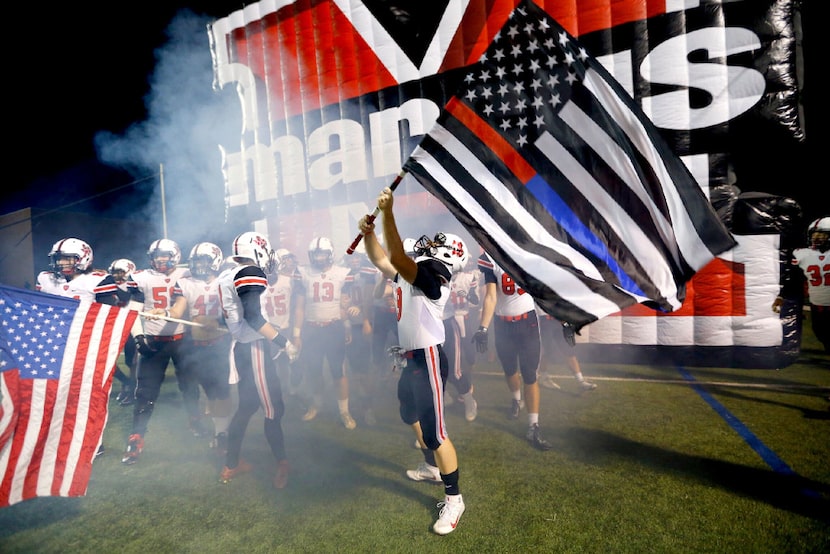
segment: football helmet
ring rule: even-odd
[[[279,261],[278,271],[282,273],[293,273],[297,266],[298,262],[295,255],[286,248],[276,249],[276,254]]]
[[[416,255],[415,251],[416,239],[408,237],[408,238],[403,239],[402,243],[404,251],[407,255],[411,257],[415,257]]]
[[[65,238],[55,243],[48,255],[50,260],[50,270],[57,275],[62,276],[70,276],[76,273],[81,273],[86,271],[91,267],[93,259],[93,251],[89,244],[77,238]],[[71,265],[62,265],[58,263],[61,258],[74,258],[75,262]]]
[[[136,269],[136,265],[131,260],[122,258],[114,260],[109,266],[108,271],[113,277],[118,284],[125,282],[130,275]]]
[[[192,275],[200,279],[206,278],[213,274],[218,274],[224,260],[224,257],[221,248],[215,244],[208,242],[202,242],[197,244],[191,249],[188,261],[188,264]]]
[[[267,237],[257,232],[246,232],[236,237],[233,243],[233,256],[236,258],[242,258],[249,259],[255,262],[257,266],[266,273],[272,273],[278,262],[277,256]]]
[[[309,243],[308,250],[308,255],[310,264],[314,269],[322,270],[326,269],[333,264],[333,246],[329,238],[325,237],[316,237]]]
[[[830,249],[830,216],[826,216],[815,220],[808,226],[808,238],[810,242],[810,248],[824,252]]]
[[[452,273],[461,271],[466,265],[469,259],[469,254],[463,241],[460,237],[454,234],[439,232],[430,240],[425,234],[415,242],[414,249],[416,256],[426,256],[439,260],[448,266]]]
[[[172,271],[177,267],[181,260],[181,251],[178,245],[175,241],[168,239],[158,239],[151,244],[147,252],[150,262],[152,268],[161,273],[168,273]],[[157,257],[168,257],[168,260],[164,261],[157,260]]]

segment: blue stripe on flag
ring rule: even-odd
[[[645,294],[635,281],[622,269],[607,249],[605,243],[590,231],[574,213],[570,208],[542,177],[537,175],[526,183],[526,187],[554,219],[564,228],[567,233],[585,249],[604,262],[617,277],[622,288],[640,296],[645,296]]]

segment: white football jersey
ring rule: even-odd
[[[221,315],[221,307],[219,299],[219,290],[218,280],[215,279],[209,283],[205,281],[189,276],[177,280],[183,294],[188,302],[188,315],[187,319],[193,320],[196,316],[204,316],[218,319]]]
[[[353,281],[353,277],[350,273],[350,269],[342,266],[335,265],[324,271],[320,271],[309,266],[303,266],[298,269],[297,285],[302,288],[297,291],[305,296],[304,320],[308,322],[326,322],[342,319],[341,308],[341,301],[344,288]]]
[[[492,260],[488,254],[484,253],[479,259],[478,264],[486,283],[495,282],[497,290],[497,300],[494,312],[496,316],[518,316],[535,309],[535,302],[532,296],[528,294],[501,268]]]
[[[289,275],[279,274],[275,282],[269,282],[262,296],[264,309],[263,314],[266,319],[273,325],[281,330],[287,329],[290,323],[291,311],[291,299],[293,287],[293,277]]]
[[[244,310],[237,290],[244,287],[261,287],[264,291],[268,284],[265,273],[259,267],[251,265],[241,265],[223,271],[217,279],[219,286],[219,290],[221,306],[227,327],[235,340],[242,343],[248,343],[264,338],[257,330],[252,328],[244,318]],[[264,294],[260,294],[260,306],[263,316],[267,317],[264,307]]]
[[[420,289],[415,287],[398,275],[395,279],[395,296],[398,300],[397,307],[399,345],[406,351],[425,348],[445,343],[445,334],[442,316],[446,304],[450,295],[450,290],[447,284],[441,286],[441,296],[435,300],[429,299]]]
[[[111,294],[115,298],[117,285],[111,275],[103,271],[97,271],[76,275],[71,281],[67,281],[63,276],[58,276],[50,271],[41,271],[37,277],[36,290],[49,294],[95,302],[98,294]]]
[[[793,255],[793,264],[798,265],[803,271],[807,281],[810,304],[822,306],[830,306],[830,251],[823,253],[817,250],[810,248],[799,248],[794,250]]]
[[[133,300],[143,304],[143,311],[148,311],[155,308],[168,309],[175,303],[176,298],[182,295],[182,291],[178,284],[178,280],[187,269],[178,268],[169,275],[157,271],[151,268],[134,271],[127,280],[127,286]],[[184,333],[184,324],[161,320],[141,318],[145,335],[151,336],[169,336]]]
[[[453,274],[450,284],[450,297],[446,304],[444,311],[443,319],[447,319],[454,316],[465,316],[469,314],[471,305],[468,299],[469,294],[472,289],[478,293],[479,279],[480,273],[477,269],[473,271],[462,271]]]

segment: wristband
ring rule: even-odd
[[[279,347],[280,348],[285,348],[286,345],[288,341],[287,340],[282,334],[278,333],[276,336],[271,339],[273,343]]]
[[[487,333],[488,329],[488,327],[481,325],[480,327],[479,325],[478,331],[482,332]]]

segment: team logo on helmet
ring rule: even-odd
[[[65,238],[55,243],[49,253],[50,265],[50,270],[57,275],[70,276],[76,273],[86,272],[91,267],[93,259],[93,251],[89,244],[77,238]],[[68,265],[65,263],[61,264],[60,259],[74,258],[74,263]]]
[[[265,236],[255,232],[247,232],[240,235],[234,240],[233,247],[233,254],[235,258],[244,258],[254,261],[265,273],[272,273],[278,262],[276,254],[270,244],[270,242]]]
[[[124,283],[136,268],[136,265],[131,260],[122,258],[113,261],[108,268],[108,272],[111,274],[118,284]]]
[[[448,233],[439,232],[431,239],[424,235],[417,240],[413,248],[416,256],[426,256],[439,260],[448,266],[453,273],[463,270],[469,259],[469,254],[463,241],[459,236]]]
[[[204,279],[208,277],[212,274],[218,274],[224,260],[223,254],[220,248],[215,244],[208,242],[203,242],[195,245],[192,249],[189,256],[188,263],[192,275],[200,279]]]

